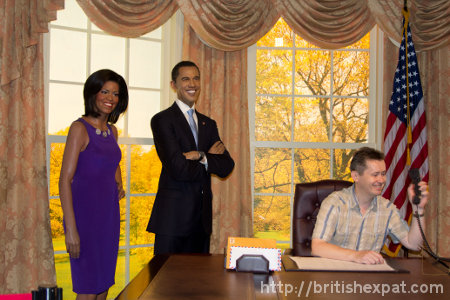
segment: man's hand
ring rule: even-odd
[[[381,264],[385,262],[381,254],[375,251],[367,250],[361,250],[361,251],[343,248],[339,246],[332,244],[320,239],[314,238],[313,237],[311,247],[313,257],[314,256],[318,256],[333,259],[348,261],[364,264]]]
[[[225,147],[223,143],[220,140],[213,144],[213,145],[208,151],[208,153],[215,154],[223,154],[225,151]]]
[[[183,154],[187,160],[199,160],[200,156],[200,153],[197,151],[191,151],[187,152],[183,153]]]
[[[365,250],[361,251],[356,251],[353,256],[353,261],[358,263],[367,264],[380,264],[384,263],[384,260],[381,254],[374,251],[368,250]]]
[[[418,183],[419,187],[420,192],[421,190],[420,202],[418,205],[419,209],[424,209],[428,201],[429,192],[428,191],[428,186],[426,182],[422,181]],[[413,204],[413,200],[415,195],[414,188],[414,184],[410,184],[407,191],[408,191],[408,195],[410,203]]]

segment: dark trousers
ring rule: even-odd
[[[159,234],[155,234],[154,255],[161,254],[186,253],[209,253],[210,243],[210,235],[202,231],[197,231],[188,236],[171,236]]]

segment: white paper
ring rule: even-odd
[[[340,271],[394,271],[394,269],[385,262],[385,260],[383,264],[363,264],[352,262],[345,261],[326,258],[316,257],[299,257],[289,256],[296,264],[299,269],[312,270]]]
[[[245,254],[258,255],[263,255],[269,262],[269,271],[281,271],[281,249],[271,248],[244,247],[236,246],[231,246],[230,260],[229,267],[231,269],[236,269],[236,260]]]

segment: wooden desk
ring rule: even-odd
[[[129,284],[116,299],[120,300],[131,299],[149,300],[155,299],[298,299],[306,297],[308,286],[310,290],[308,295],[310,299],[363,299],[393,299],[397,300],[403,297],[408,299],[448,299],[450,294],[450,278],[439,265],[420,259],[391,259],[390,262],[394,267],[408,270],[410,273],[366,273],[344,272],[289,272],[283,271],[271,273],[270,275],[260,275],[249,273],[241,273],[224,269],[224,255],[173,255],[171,256],[156,256],[149,263]],[[439,294],[428,292],[432,287],[436,292],[440,284],[443,289],[443,293]],[[414,294],[411,290],[413,283],[419,293]],[[420,293],[420,287],[429,289],[427,293]],[[385,292],[382,298],[382,289],[390,288],[389,293]],[[366,284],[366,291],[370,288],[370,293],[363,290]],[[299,293],[301,285],[303,290]]]

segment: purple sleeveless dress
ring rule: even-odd
[[[110,134],[106,136],[96,134],[96,129],[82,118],[77,120],[85,125],[89,138],[89,143],[85,150],[80,152],[76,171],[71,185],[72,189],[73,205],[77,227],[80,238],[80,257],[76,259],[70,259],[73,287],[73,291],[78,294],[99,294],[110,288],[115,282],[114,278],[117,260],[120,229],[120,214],[118,192],[115,178],[115,174],[121,158],[121,151],[109,126]]]

